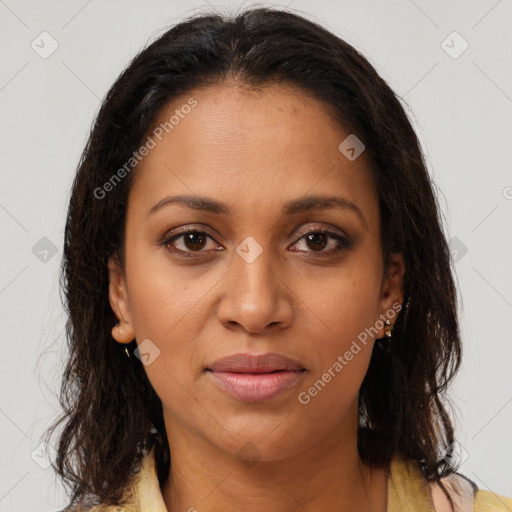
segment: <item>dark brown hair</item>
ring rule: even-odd
[[[168,476],[171,460],[160,400],[152,388],[141,363],[132,356],[131,362],[124,354],[124,347],[113,340],[111,330],[116,321],[108,299],[108,258],[115,255],[123,264],[126,203],[136,167],[101,199],[96,192],[136,151],[163,108],[172,100],[197,88],[232,80],[250,88],[274,84],[293,85],[325,104],[343,128],[354,134],[365,144],[378,192],[384,262],[392,251],[403,252],[405,264],[404,290],[408,308],[401,311],[394,327],[390,351],[376,343],[359,395],[360,423],[358,438],[359,454],[368,465],[385,466],[396,452],[417,462],[429,482],[455,472],[454,459],[442,456],[443,450],[454,442],[454,432],[444,394],[461,361],[456,292],[439,206],[419,142],[399,99],[364,56],[345,41],[301,15],[273,8],[253,8],[231,16],[218,13],[197,14],[168,30],[135,57],[106,94],[82,155],[71,192],[65,232],[61,279],[68,319],[66,326],[69,357],[63,378],[60,400],[64,413],[48,431],[48,437],[62,424],[54,468],[72,492],[72,504],[91,496],[106,504],[117,504],[141,456],[140,446],[154,447],[159,481],[162,486]]]

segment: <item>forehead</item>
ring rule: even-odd
[[[197,89],[170,102],[159,114],[148,133],[155,145],[137,166],[130,196],[132,208],[148,210],[167,195],[193,194],[217,198],[231,205],[234,213],[252,215],[264,208],[278,208],[288,200],[310,194],[319,195],[340,195],[358,204],[368,220],[375,220],[377,200],[368,160],[364,152],[354,160],[349,160],[339,149],[340,144],[351,134],[332,118],[326,106],[293,86],[277,85],[267,86],[257,91],[226,84]]]

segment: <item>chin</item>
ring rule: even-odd
[[[230,454],[238,459],[248,467],[253,467],[256,463],[281,461],[292,458],[307,448],[307,440],[311,441],[311,436],[306,436],[300,438],[290,437],[289,432],[280,432],[279,427],[275,428],[279,423],[277,421],[273,428],[262,429],[260,425],[244,426],[244,433],[237,433],[232,430],[228,430],[232,435],[231,437],[226,431],[226,437],[221,440],[211,440],[212,444],[216,444],[217,448]]]

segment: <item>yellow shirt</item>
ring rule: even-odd
[[[447,512],[451,510],[444,494],[438,485],[427,483],[418,466],[412,461],[406,459],[397,453],[391,461],[388,477],[388,499],[387,512]],[[120,507],[113,506],[105,507],[97,506],[90,508],[68,508],[60,512],[68,512],[86,510],[93,512],[168,512],[161,493],[154,462],[153,451],[143,457],[139,472],[133,475],[132,483],[127,487],[126,494],[128,500],[124,506]],[[443,480],[454,501],[459,507],[458,512],[512,512],[512,498],[507,498],[489,491],[478,489],[474,483],[457,473]]]

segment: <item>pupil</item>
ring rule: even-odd
[[[311,247],[310,245],[310,248],[316,248],[321,250],[325,247],[326,243],[326,235],[321,233],[312,233],[314,234],[309,234],[307,237],[308,243],[313,241],[313,245],[315,245],[318,247]],[[320,239],[322,241],[319,241],[319,237]],[[322,242],[323,239],[323,244]]]
[[[185,244],[189,250],[197,250],[201,249],[205,242],[205,238],[206,238],[203,234],[199,233],[190,233],[186,235],[185,240]]]

